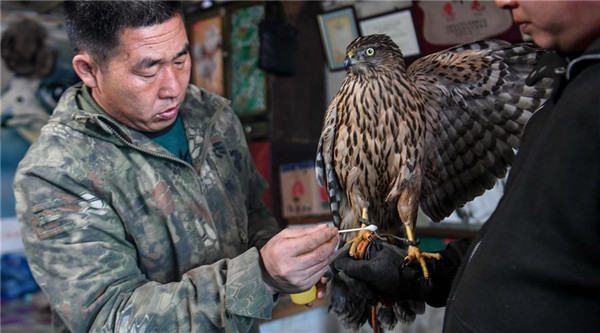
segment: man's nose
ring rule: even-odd
[[[512,9],[518,6],[518,1],[516,0],[495,0],[495,5],[500,8],[507,9]]]
[[[172,67],[168,67],[163,73],[161,84],[159,91],[159,98],[172,98],[180,96],[184,88],[180,83],[181,75],[185,75],[182,72]]]

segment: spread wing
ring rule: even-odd
[[[425,97],[426,133],[424,176],[420,201],[422,210],[436,222],[451,214],[455,210],[493,186],[497,178],[504,176],[515,155],[514,149],[518,148],[522,131],[533,112],[542,106],[551,93],[551,81],[546,79],[533,86],[525,86],[525,79],[532,70],[544,52],[526,44],[513,45],[506,42],[490,40],[466,44],[421,58],[414,62],[407,71]]]
[[[328,197],[334,225],[339,228],[341,223],[340,207],[345,199],[344,193],[340,185],[338,177],[335,171],[334,162],[334,155],[337,120],[337,98],[333,98],[325,114],[323,127],[318,145],[315,168],[318,186],[326,186]]]

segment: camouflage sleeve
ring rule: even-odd
[[[71,331],[77,332],[96,331],[106,332],[119,331],[152,332],[245,332],[257,330],[256,318],[268,318],[275,303],[273,296],[261,277],[258,252],[254,247],[235,258],[220,260],[210,265],[199,266],[186,272],[179,281],[164,284],[148,280],[137,264],[139,259],[134,245],[128,240],[124,226],[119,217],[110,206],[110,196],[100,199],[81,185],[84,181],[68,175],[59,168],[22,166],[15,179],[15,192],[17,199],[17,209],[27,256],[34,276],[48,296],[53,307]]]

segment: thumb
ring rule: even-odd
[[[370,273],[370,269],[366,260],[359,260],[349,257],[345,258],[341,258],[335,261],[333,265],[337,272],[342,272],[352,277],[367,281],[372,277]]]

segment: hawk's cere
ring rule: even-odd
[[[505,175],[519,144],[520,135],[531,114],[541,106],[550,95],[552,83],[548,80],[539,81],[536,86],[525,86],[525,80],[544,52],[526,44],[512,45],[504,41],[490,40],[466,44],[420,58],[407,68],[398,46],[387,35],[370,35],[357,38],[347,48],[347,74],[338,92],[327,109],[317,154],[317,176],[319,184],[327,187],[334,224],[341,229],[360,227],[361,221],[379,226],[379,232],[414,240],[413,232],[419,206],[433,221],[438,221],[493,186],[496,179]],[[332,308],[347,326],[357,328],[371,315],[363,295],[352,295],[354,282],[341,273],[333,279]],[[392,328],[398,320],[410,322],[425,306],[416,302],[380,303],[377,309],[381,324]],[[419,259],[426,275],[427,270],[421,253],[416,246],[409,246],[409,260]],[[360,252],[360,245],[353,251]]]

